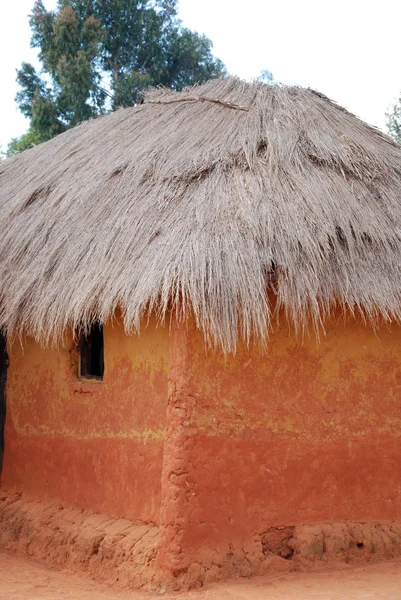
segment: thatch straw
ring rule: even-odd
[[[145,312],[155,309],[161,317],[171,309],[193,310],[206,338],[230,351],[235,348],[238,337],[267,339],[271,312],[269,290],[274,289],[278,303],[299,328],[311,317],[317,326],[328,315],[335,303],[361,313],[373,323],[380,317],[401,321],[401,149],[388,138],[320,95],[309,90],[245,83],[235,79],[212,81],[179,94],[161,90],[153,91],[143,104],[83,124],[0,165],[0,282],[0,325],[10,333],[28,333],[45,342],[61,335],[67,327],[83,327],[97,318],[104,322],[120,306],[127,331],[137,328]]]

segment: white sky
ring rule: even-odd
[[[215,54],[223,60],[231,73],[247,79],[257,76],[263,68],[270,70],[277,81],[315,87],[373,125],[385,128],[385,112],[391,106],[401,90],[400,46],[401,42],[401,0],[337,0],[333,3],[326,0],[229,0],[179,0],[180,16],[185,26],[206,34],[213,41]],[[0,149],[12,137],[20,135],[27,129],[27,122],[15,107],[14,98],[16,92],[15,69],[24,61],[35,61],[35,52],[29,47],[30,33],[27,17],[32,8],[34,0],[0,0],[2,11],[0,23]],[[46,9],[55,8],[56,0],[45,0]]]

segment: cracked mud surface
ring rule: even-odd
[[[247,580],[236,580],[221,584],[211,585],[201,590],[176,594],[147,593],[104,585],[92,578],[82,574],[52,570],[40,563],[14,554],[0,552],[0,571],[1,575],[0,600],[155,600],[160,597],[166,600],[330,600],[401,600],[401,559],[362,566],[343,566],[339,568],[309,573],[291,573]]]
[[[340,563],[358,563],[361,567],[379,561],[395,559],[401,556],[401,522],[377,523],[329,523],[270,528],[255,536],[249,545],[220,551],[204,548],[196,558],[179,570],[183,554],[179,545],[177,550],[174,543],[177,539],[175,528],[171,528],[171,537],[167,527],[163,532],[165,543],[160,545],[160,530],[153,524],[143,524],[61,505],[56,501],[41,502],[26,499],[17,493],[7,493],[4,489],[0,499],[0,547],[3,551],[18,552],[43,562],[50,568],[61,568],[84,572],[98,582],[102,581],[113,586],[156,591],[161,589],[176,590],[200,589],[216,582],[239,576],[248,581],[250,576],[286,575],[293,571],[304,571],[312,569],[333,568]]]

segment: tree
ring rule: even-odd
[[[257,78],[258,81],[269,84],[274,84],[274,78],[272,72],[267,69],[262,69],[264,70],[261,70],[260,74]]]
[[[12,138],[8,144],[8,147],[6,153],[6,157],[10,157],[34,146],[37,145],[43,141],[37,132],[31,128],[27,132],[18,138]]]
[[[386,114],[386,122],[388,130],[389,135],[396,141],[401,144],[401,96],[398,101],[393,106],[392,112]]]
[[[28,140],[44,141],[84,120],[123,106],[131,106],[139,101],[144,88],[160,84],[178,90],[189,85],[226,74],[222,61],[213,57],[211,40],[183,27],[177,15],[177,0],[59,0],[56,11],[47,11],[41,0],[36,0],[30,19],[32,33],[31,46],[38,49],[43,72],[38,73],[30,63],[23,63],[17,74],[19,89],[16,100],[22,113],[31,119]],[[12,140],[13,148],[23,147],[27,138],[19,140]]]

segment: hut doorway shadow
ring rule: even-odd
[[[6,383],[7,375],[8,357],[6,349],[6,337],[0,333],[0,478],[1,476],[3,463],[4,451],[4,432],[6,416]]]

